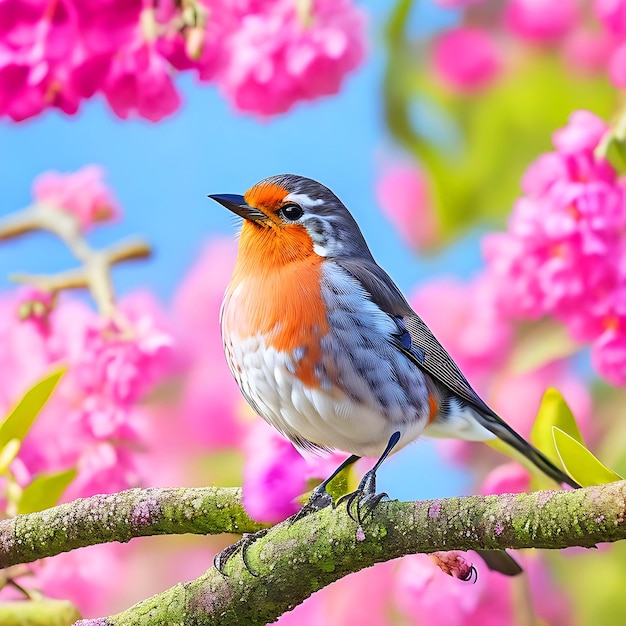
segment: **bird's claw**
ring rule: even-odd
[[[250,547],[255,541],[266,535],[269,529],[262,529],[253,533],[244,533],[241,539],[235,543],[225,548],[214,557],[213,562],[214,566],[222,575],[227,576],[224,568],[226,564],[237,552],[241,551],[242,559],[245,567],[251,575],[256,577],[259,575],[250,565],[247,554]]]
[[[306,504],[297,512],[289,518],[289,523],[292,524],[311,514],[333,505],[333,500],[331,495],[324,488],[316,487],[312,492],[310,497]]]
[[[387,493],[376,493],[376,476],[374,471],[370,470],[363,477],[358,486],[356,491],[342,496],[337,503],[338,505],[345,501],[347,504],[347,512],[351,519],[359,524],[363,523],[369,515],[373,515],[374,510],[383,499],[389,496]]]

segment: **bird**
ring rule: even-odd
[[[481,399],[446,350],[412,307],[388,274],[376,262],[353,215],[329,188],[312,179],[290,173],[262,179],[242,195],[216,194],[208,196],[243,219],[234,269],[223,299],[220,316],[223,345],[228,365],[242,393],[254,411],[301,449],[315,451],[339,450],[351,454],[336,470],[313,490],[309,500],[293,517],[292,522],[334,503],[326,489],[333,477],[363,456],[378,459],[353,492],[344,497],[351,517],[361,523],[387,494],[376,492],[376,472],[387,457],[422,436],[445,437],[474,441],[501,439],[560,485],[580,486],[512,428]],[[506,552],[487,551],[482,555],[490,566],[512,576],[522,570]],[[215,565],[223,573],[226,561],[241,547],[247,568],[246,551],[256,536],[245,537],[216,556]]]

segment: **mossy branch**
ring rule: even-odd
[[[360,533],[343,506],[318,512],[293,525],[279,524],[249,549],[249,562],[259,576],[250,575],[237,555],[227,563],[227,578],[212,568],[197,580],[180,584],[113,617],[79,622],[84,626],[187,624],[264,624],[272,621],[319,589],[348,574],[380,562],[410,554],[452,550],[527,548],[557,549],[574,546],[591,547],[600,542],[611,542],[626,538],[626,481],[571,491],[544,491],[518,495],[482,496],[413,502],[382,502]],[[0,551],[3,565],[32,560],[85,545],[154,534],[248,532],[260,528],[242,510],[239,489],[135,489],[108,496],[96,496],[0,523]]]
[[[132,489],[109,495],[98,495],[81,499],[45,510],[0,521],[0,568],[33,561],[85,546],[116,541],[126,542],[135,537],[169,534],[209,534],[254,532],[265,526],[250,519],[243,509],[240,488],[202,488]]]

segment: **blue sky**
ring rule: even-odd
[[[177,82],[186,103],[172,118],[155,125],[141,120],[122,121],[114,117],[100,97],[86,103],[78,115],[69,118],[53,110],[25,124],[0,123],[0,216],[29,204],[31,180],[44,170],[71,171],[91,162],[104,166],[108,180],[124,208],[125,218],[118,224],[99,228],[90,236],[94,246],[102,246],[126,236],[138,234],[148,239],[156,252],[150,261],[125,265],[115,270],[116,290],[121,294],[141,286],[149,286],[166,303],[205,240],[215,234],[234,234],[235,228],[228,212],[205,197],[210,193],[242,193],[259,179],[277,173],[298,173],[319,180],[332,189],[354,213],[377,260],[405,291],[433,274],[454,273],[469,276],[480,263],[476,236],[435,257],[424,260],[405,248],[375,203],[373,189],[380,163],[395,151],[385,133],[382,111],[381,86],[384,58],[376,29],[389,4],[364,5],[373,12],[370,60],[348,79],[340,95],[301,105],[288,115],[266,122],[235,113],[211,86],[198,86],[192,76],[180,76]],[[402,452],[382,468],[380,486],[394,497],[407,498],[444,496],[455,492],[463,483],[462,475],[441,467],[430,443],[420,442]],[[48,272],[72,268],[73,260],[62,246],[47,234],[36,234],[0,245],[0,289],[10,288],[7,275],[15,271]],[[423,30],[453,19],[450,14],[442,14],[423,5],[414,17],[415,26]]]

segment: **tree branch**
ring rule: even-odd
[[[266,624],[304,600],[315,591],[348,574],[380,562],[410,554],[454,550],[522,548],[530,547],[556,549],[574,546],[591,547],[600,542],[611,542],[626,538],[626,481],[571,491],[544,491],[518,495],[478,496],[416,502],[382,502],[360,533],[343,508],[324,510],[292,525],[280,524],[252,546],[248,553],[250,564],[259,575],[255,577],[246,570],[239,555],[227,562],[228,578],[212,568],[197,580],[180,584],[113,617],[80,622],[84,626],[187,624]],[[249,532],[261,528],[242,511],[239,489],[135,489],[112,495],[83,499],[35,514],[23,515],[0,523],[0,556],[2,565],[37,559],[81,546],[108,541],[126,541],[135,536],[181,533]]]
[[[254,532],[265,526],[250,519],[243,509],[240,488],[210,488],[132,489],[109,495],[97,495],[54,507],[40,512],[22,515],[0,521],[0,568],[33,561],[85,546],[116,541],[126,542],[135,537],[163,534],[209,534]]]
[[[249,549],[249,562],[259,575],[254,577],[244,568],[241,557],[233,557],[227,565],[229,577],[224,577],[212,568],[195,581],[180,584],[113,617],[78,622],[81,626],[148,625],[170,624],[261,625],[272,621],[304,600],[315,591],[348,574],[372,565],[409,554],[452,550],[522,548],[532,547],[553,549],[574,546],[593,547],[596,543],[626,538],[626,480],[602,486],[570,491],[544,491],[527,494],[457,498],[406,503],[394,502],[383,503],[375,511],[374,519],[363,526],[365,538],[358,541],[355,524],[347,515],[344,507],[334,510],[326,509],[290,526],[286,524],[278,525]]]

